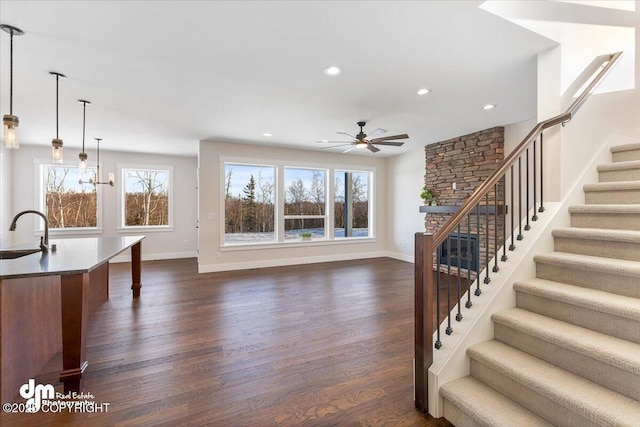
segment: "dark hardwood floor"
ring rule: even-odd
[[[108,413],[70,413],[0,414],[0,425],[130,426],[180,426],[184,425],[239,426],[357,426],[451,426],[448,422],[425,416],[414,408],[412,378],[413,340],[413,265],[387,258],[198,275],[196,259],[144,262],[141,298],[131,299],[130,264],[115,264],[110,267],[110,298],[90,317],[87,341],[88,368],[85,374],[84,392],[93,394],[96,403],[109,403]],[[63,392],[58,377],[62,359],[58,353],[36,378],[38,384],[54,384],[56,391]]]

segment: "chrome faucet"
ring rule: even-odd
[[[25,210],[15,215],[10,225],[9,231],[15,231],[16,227],[17,221],[21,216],[27,213],[32,213],[38,215],[42,217],[44,221],[44,238],[41,237],[40,243],[40,247],[43,252],[47,250],[49,242],[48,238],[49,234],[48,220],[46,216],[41,212],[34,210]]]

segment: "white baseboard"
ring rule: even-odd
[[[407,262],[414,263],[415,261],[414,256],[412,255],[403,254],[394,252],[387,252],[387,257]]]
[[[362,259],[384,257],[389,257],[389,253],[385,251],[377,251],[375,252],[369,252],[349,254],[305,257],[266,260],[234,263],[214,264],[199,264],[198,273],[206,273],[227,271],[274,267],[307,264]]]
[[[187,252],[158,253],[146,254],[142,253],[142,261],[149,261],[171,259],[193,258],[197,257],[197,251],[189,251]],[[113,258],[108,262],[113,263],[131,262],[131,258],[130,251],[124,251],[124,252]]]

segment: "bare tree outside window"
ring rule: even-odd
[[[97,194],[95,186],[88,184],[78,184],[78,167],[57,166],[43,165],[42,169],[44,196],[44,210],[51,229],[74,228],[88,228],[97,227]],[[89,173],[96,173],[92,169]]]
[[[166,226],[170,225],[169,210],[170,205],[169,200],[170,176],[170,172],[165,170],[141,170],[125,169],[123,174],[124,178],[124,226]]]

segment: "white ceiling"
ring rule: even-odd
[[[16,1],[0,1],[0,22],[20,27],[26,35],[14,38],[14,114],[20,117],[21,143],[48,146],[55,135],[55,79],[47,72],[56,71],[68,75],[60,84],[60,138],[64,140],[66,156],[80,150],[82,133],[82,99],[87,99],[87,145],[94,147],[93,137],[102,137],[101,149],[195,155],[200,139],[317,149],[325,145],[314,142],[323,139],[339,139],[336,130],[357,134],[357,120],[367,121],[366,132],[381,126],[390,134],[407,133],[411,137],[403,148],[385,147],[376,156],[393,155],[455,136],[498,125],[503,125],[535,117],[536,55],[556,43],[479,8],[479,1]],[[8,114],[9,34],[0,32],[1,114]],[[345,70],[337,77],[325,77],[322,69],[335,63]],[[434,91],[423,97],[415,93],[423,86]],[[499,107],[487,112],[480,108],[490,102]],[[349,154],[374,155],[365,150],[355,150]]]

